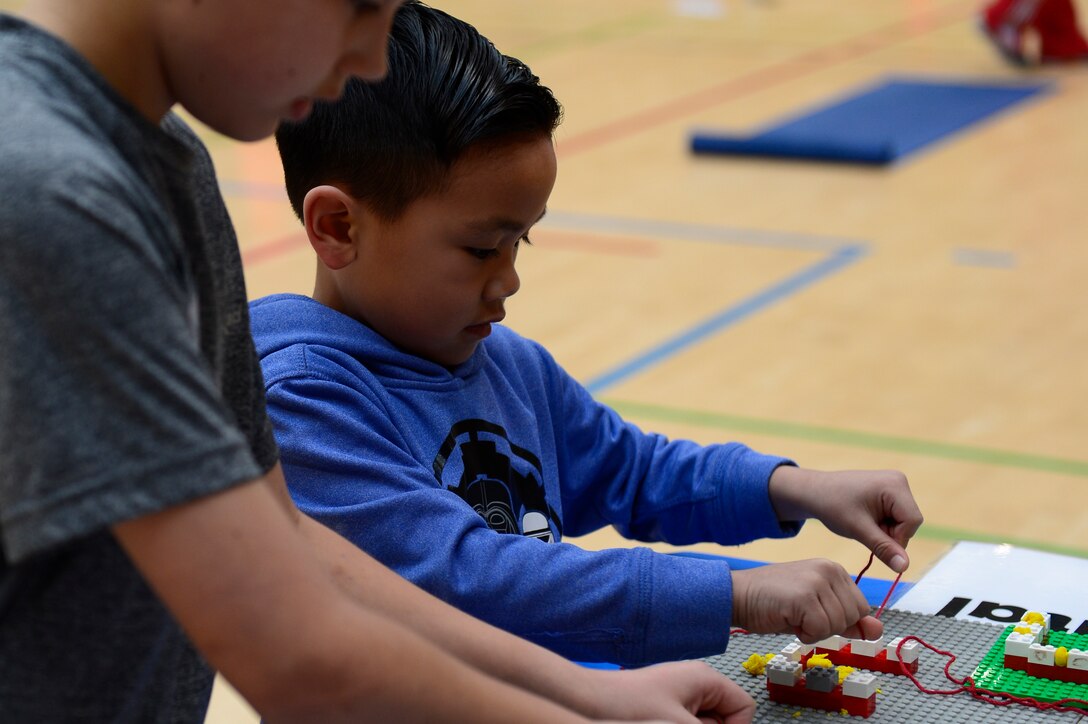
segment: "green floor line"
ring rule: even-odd
[[[1033,540],[1004,537],[970,530],[949,528],[924,524],[915,537],[920,539],[944,542],[956,542],[966,540],[988,543],[1013,545],[1019,547],[1045,551],[1070,556],[1088,559],[1088,549],[1065,546]]]
[[[1004,467],[1088,477],[1088,461],[1059,458],[876,434],[779,421],[671,408],[634,402],[606,399],[605,403],[624,415],[688,424],[821,442],[892,452],[904,453]]]
[[[894,452],[900,452],[963,461],[1088,477],[1088,462],[888,436],[762,419],[678,409],[646,404],[607,399],[605,403],[624,415],[673,422],[836,444]],[[924,524],[915,536],[919,539],[946,542],[969,540],[997,544],[1001,543],[1088,559],[1088,549],[1053,544],[1035,540],[1002,537],[976,531]]]

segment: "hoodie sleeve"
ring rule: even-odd
[[[378,395],[364,388],[310,375],[269,381],[268,403],[292,495],[301,509],[424,589],[468,613],[575,660],[610,662],[628,666],[721,653],[727,644],[732,598],[730,570],[724,561],[663,555],[641,548],[589,552],[572,545],[495,532],[455,494],[441,488],[430,470],[415,460]]]
[[[626,538],[682,545],[704,542],[733,546],[762,538],[782,538],[796,535],[801,523],[779,521],[770,501],[768,487],[770,476],[778,466],[795,464],[787,458],[762,454],[736,442],[700,445],[688,440],[670,440],[661,434],[647,433],[623,419],[612,409],[594,400],[587,390],[556,364],[542,347],[537,347],[548,370],[552,409],[561,411],[554,418],[562,478],[565,533],[578,536],[611,524]]]

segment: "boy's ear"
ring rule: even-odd
[[[335,186],[323,185],[311,189],[304,198],[303,207],[304,224],[310,244],[323,264],[334,271],[349,265],[356,257],[357,252],[353,230],[356,223],[355,214],[358,206],[351,196]]]

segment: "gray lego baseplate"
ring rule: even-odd
[[[1067,712],[1043,711],[1019,705],[998,706],[975,700],[965,692],[953,695],[935,695],[922,693],[907,676],[878,673],[879,685],[875,712],[866,719],[820,710],[776,703],[769,701],[764,677],[750,675],[741,666],[752,654],[777,653],[795,638],[791,635],[733,634],[726,654],[703,659],[742,686],[757,702],[756,722],[788,722],[821,721],[826,724],[829,718],[851,718],[873,723],[936,722],[973,724],[1052,721],[1070,724],[1088,724],[1088,715]],[[950,668],[951,675],[958,679],[971,675],[1004,630],[1001,626],[888,609],[880,617],[885,626],[884,640],[889,641],[899,636],[916,636],[934,647],[954,654],[957,658]],[[922,649],[916,678],[927,688],[933,690],[951,690],[959,687],[946,677],[944,671],[949,659],[928,649]]]

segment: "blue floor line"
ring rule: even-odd
[[[585,386],[594,395],[677,354],[681,351],[777,302],[798,292],[854,263],[868,253],[865,245],[853,244],[841,247],[833,253],[794,275],[713,316],[643,354],[588,381]]]

